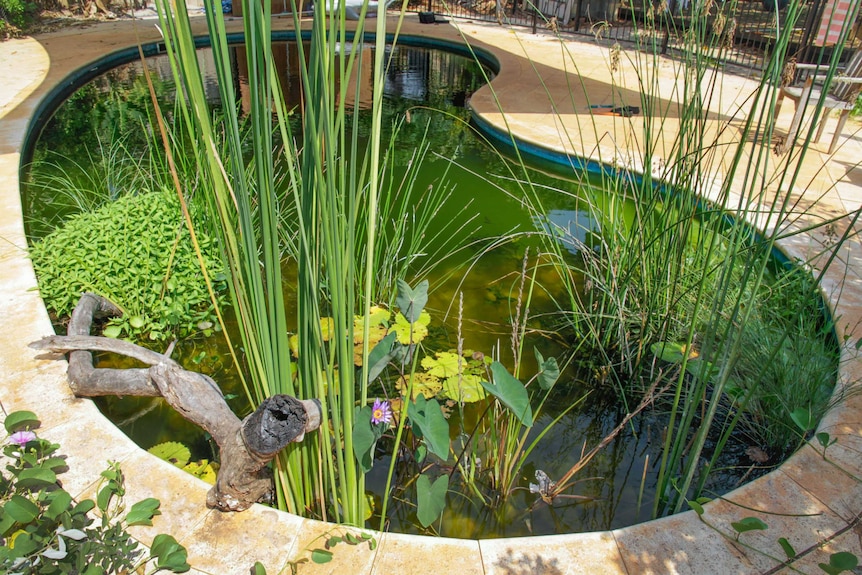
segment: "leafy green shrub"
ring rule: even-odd
[[[32,246],[31,258],[39,279],[39,289],[48,309],[59,317],[69,316],[83,292],[92,292],[111,300],[125,313],[122,317],[111,319],[103,332],[110,337],[126,336],[160,341],[177,336],[186,336],[198,331],[209,332],[215,323],[215,313],[177,200],[170,193],[155,192],[126,196],[99,209],[70,218],[65,225]],[[196,235],[208,269],[215,278],[216,293],[224,295],[225,283],[217,255],[217,247],[204,233]]]
[[[6,472],[0,471],[0,572],[26,574],[68,574],[99,575],[109,573],[129,573],[153,558],[156,568],[179,573],[188,571],[187,552],[172,536],[162,534],[155,537],[149,555],[127,532],[127,528],[136,525],[152,525],[152,518],[160,513],[158,500],[150,498],[137,502],[126,513],[123,498],[125,493],[123,473],[115,462],[101,474],[102,480],[95,502],[89,499],[77,502],[62,487],[56,475],[66,468],[66,460],[57,454],[59,446],[37,436],[31,429],[37,427],[39,422],[32,412],[20,411],[9,414],[4,423],[8,436],[3,452],[9,462],[5,467]],[[101,518],[98,523],[89,513],[97,507]]]
[[[0,0],[0,20],[13,26],[18,27],[23,26],[25,18],[25,4],[20,0]],[[0,24],[0,32],[6,27]]]

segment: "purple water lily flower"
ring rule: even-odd
[[[12,434],[9,438],[10,442],[23,447],[29,442],[38,439],[35,433],[31,431],[19,431]]]
[[[372,410],[371,424],[379,424],[383,423],[388,425],[392,423],[393,416],[390,404],[390,402],[385,400],[375,399]]]

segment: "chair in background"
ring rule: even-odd
[[[823,93],[823,85],[817,82],[824,80],[826,76],[818,75],[817,71],[823,71],[825,67],[811,64],[792,64],[796,70],[812,70],[801,85],[789,85],[781,88],[777,99],[776,117],[785,97],[795,101],[796,109],[784,146],[784,150],[789,150],[802,123],[803,116],[807,107],[816,105],[822,100],[823,112],[816,136],[815,141],[819,141],[823,133],[829,110],[840,110],[840,116],[828,152],[833,154],[850,112],[854,108],[857,97],[862,89],[862,50],[856,50],[842,73],[833,75],[826,93]]]

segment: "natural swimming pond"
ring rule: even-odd
[[[519,275],[526,246],[541,248],[527,236],[551,229],[576,260],[584,248],[602,254],[602,231],[595,205],[634,213],[633,204],[617,205],[583,178],[552,176],[536,171],[514,177],[507,163],[470,131],[467,112],[459,106],[482,83],[478,67],[465,58],[444,52],[402,47],[393,50],[394,65],[387,83],[387,113],[393,119],[411,115],[398,140],[405,153],[399,163],[408,164],[419,134],[429,134],[432,154],[412,186],[416,191],[442,185],[451,186],[452,194],[436,216],[446,223],[476,214],[480,230],[468,224],[467,238],[490,237],[515,232],[511,239],[482,257],[465,277],[460,269],[451,282],[442,281],[454,268],[444,265],[435,271],[430,309],[433,329],[426,346],[431,352],[455,348],[454,310],[443,320],[459,292],[464,292],[464,347],[490,354],[494,348],[506,350],[518,292]],[[583,445],[589,450],[618,425],[626,411],[601,372],[602,362],[584,361],[568,370],[547,403],[549,407],[534,428],[535,435],[589,391],[590,395],[556,424],[554,431],[532,451],[505,513],[490,512],[465,495],[451,495],[439,532],[444,535],[470,538],[610,529],[650,518],[660,449],[668,421],[660,404],[638,417],[581,471],[583,480],[572,493],[581,497],[559,500],[553,505],[535,505],[537,497],[529,488],[539,469],[554,479],[577,462]],[[149,146],[148,96],[137,65],[113,71],[78,92],[56,115],[43,134],[34,157],[40,162],[58,153],[57,166],[72,173],[76,164],[83,166],[74,177],[80,189],[98,185],[107,197],[119,197],[130,184],[109,161],[113,141],[122,141],[134,158]],[[196,457],[212,457],[205,438],[186,435],[180,419],[164,411],[159,401],[104,401],[103,409],[144,447],[171,439],[195,443]],[[544,298],[537,296],[532,308],[534,344],[544,355],[565,358],[575,339],[554,313],[561,295],[549,286]],[[238,413],[247,410],[216,337],[182,341],[178,351],[184,362],[201,366],[238,398],[232,400]],[[743,435],[724,451],[720,466],[728,470],[711,478],[709,486],[718,493],[733,488],[739,479],[754,477],[775,462],[771,458],[764,467],[747,453],[759,443]],[[57,224],[40,225],[58,211],[56,189],[33,187],[24,192],[31,234],[38,235]],[[417,531],[410,505],[394,506],[390,519],[393,530]],[[540,194],[544,221],[524,207],[523,181],[527,176]],[[471,429],[469,421],[481,407],[467,407],[451,421],[455,441]],[[171,82],[161,79],[166,108],[170,109]],[[372,471],[369,484],[375,486],[375,472],[387,466],[381,464]],[[126,125],[131,129],[115,134],[113,128]],[[485,252],[485,244],[480,242],[473,251]],[[36,182],[41,176],[33,170],[29,176]],[[481,457],[473,460],[481,474]],[[291,62],[288,47],[283,60]]]

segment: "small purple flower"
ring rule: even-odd
[[[375,399],[372,410],[371,424],[379,424],[384,423],[388,425],[392,423],[393,415],[389,401],[377,399]]]
[[[9,438],[10,442],[23,447],[29,442],[38,439],[35,433],[31,431],[19,431],[12,434]]]

